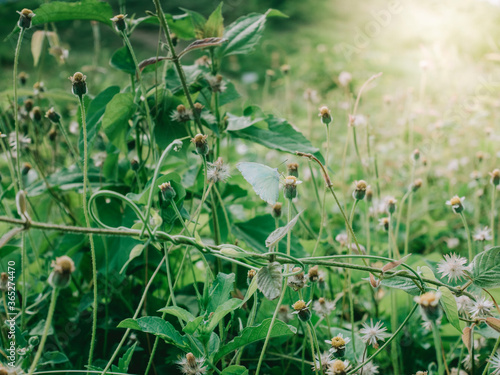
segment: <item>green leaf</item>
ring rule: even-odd
[[[484,251],[476,255],[471,263],[472,267],[471,275],[473,284],[481,288],[494,288],[500,286],[500,246],[497,246]]]
[[[236,116],[230,113],[227,113],[228,119],[228,125],[226,130],[229,131],[235,131],[244,129],[261,121],[265,119],[259,117],[254,119],[248,116]]]
[[[79,20],[91,20],[101,22],[110,26],[112,26],[113,11],[109,3],[107,2],[92,0],[87,0],[79,2],[64,2],[56,1],[42,4],[41,6],[33,11],[36,15],[31,22],[33,26],[46,23],[62,21]]]
[[[217,307],[217,308],[210,318],[207,328],[206,327],[206,332],[210,332],[213,331],[221,319],[222,319],[229,313],[235,310],[243,305],[243,300],[234,298],[227,301],[221,305]]]
[[[283,278],[282,273],[282,266],[279,262],[274,262],[262,267],[257,274],[257,284],[258,288],[264,295],[267,299],[272,300],[276,299],[280,295],[282,288],[282,282]]]
[[[136,258],[140,256],[143,252],[144,248],[144,244],[141,243],[134,246],[129,254],[129,258],[122,267],[120,271],[120,274],[124,274],[123,273],[130,262],[134,260]]]
[[[137,330],[157,336],[165,340],[166,342],[176,346],[182,350],[189,351],[190,347],[188,339],[177,331],[172,325],[172,324],[158,317],[147,316],[137,319],[126,319],[119,323],[118,328],[124,328]]]
[[[275,226],[274,218],[270,215],[261,215],[253,218],[248,221],[234,223],[232,229],[232,233],[240,240],[244,241],[248,246],[257,251],[264,253],[268,251],[265,245],[265,241]],[[305,256],[305,252],[297,237],[292,234],[291,255],[298,258]],[[280,241],[278,251],[286,253],[286,245],[285,241]]]
[[[212,12],[204,26],[203,38],[222,37],[224,30],[222,11],[223,2],[221,2],[217,8]]]
[[[42,358],[40,361],[39,365],[54,365],[64,363],[69,361],[69,360],[65,354],[58,351],[49,351],[51,352],[46,352],[44,353]]]
[[[134,75],[136,73],[135,64],[132,56],[130,52],[126,46],[125,46],[116,50],[113,54],[110,60],[110,64],[111,66],[128,74]]]
[[[207,21],[204,16],[199,13],[195,11],[190,10],[183,8],[179,8],[187,13],[190,17],[192,24],[194,28],[194,34],[197,39],[202,39],[204,34],[204,27]]]
[[[441,286],[437,289],[441,292],[440,302],[443,309],[450,324],[458,330],[461,335],[462,332],[462,328],[461,330],[456,300],[455,299],[451,291],[446,287]]]
[[[299,212],[293,219],[291,219],[289,223],[283,227],[278,228],[269,235],[265,242],[266,243],[266,247],[273,247],[291,231],[297,222],[299,215],[303,212]]]
[[[195,332],[202,322],[204,318],[204,316],[199,316],[185,325],[183,332],[184,332],[191,335]]]
[[[248,375],[248,370],[243,366],[236,365],[232,365],[228,367],[227,367],[222,371],[222,375]]]
[[[254,14],[247,15],[239,18],[225,29],[224,37],[229,40],[226,45],[222,46],[218,49],[218,53],[219,57],[238,54],[246,54],[252,52],[262,36],[266,19],[267,18],[265,14]]]
[[[125,138],[130,128],[128,122],[136,110],[133,94],[129,93],[120,93],[115,95],[107,105],[105,111],[102,122],[103,129],[111,143],[121,150],[123,152],[127,152],[126,140]]]
[[[235,274],[233,273],[229,274],[219,273],[210,288],[208,296],[209,300],[207,308],[208,313],[216,311],[218,307],[230,299],[230,293],[234,290]]]
[[[415,283],[408,279],[400,276],[396,276],[391,278],[381,280],[381,285],[402,290],[413,296],[417,296],[421,294],[420,290],[415,284]]]
[[[266,13],[266,14],[268,18],[271,17],[288,18],[289,18],[289,16],[276,9],[269,9]]]
[[[101,125],[101,119],[105,111],[107,104],[111,101],[114,96],[120,92],[120,88],[117,86],[110,86],[98,94],[90,103],[86,113],[87,135],[87,139],[89,155]],[[82,164],[84,154],[83,129],[84,128],[80,127],[79,148]]]
[[[118,362],[118,366],[113,365],[112,367],[112,371],[115,372],[127,373],[133,354],[138,343],[139,342],[135,342],[124,354],[119,360]]]
[[[195,31],[194,29],[192,15],[186,13],[186,14],[177,15],[173,16],[169,14],[165,14],[165,18],[167,22],[171,32],[176,34],[178,38],[187,40],[195,38]],[[159,25],[158,17],[154,16],[147,16],[145,17],[138,18],[133,21],[134,28],[142,24],[150,24]]]
[[[242,331],[240,335],[236,337],[231,341],[222,347],[219,352],[215,355],[214,362],[215,363],[223,357],[236,350],[244,346],[260,340],[265,339],[270,327],[272,318],[265,319],[260,325],[247,327]],[[270,333],[270,338],[295,334],[297,331],[295,327],[288,325],[284,322],[276,319]]]
[[[175,316],[185,322],[189,322],[195,319],[195,317],[188,311],[180,307],[176,306],[169,306],[171,307],[166,307],[159,310],[157,311],[167,313],[167,314]]]
[[[294,154],[297,151],[314,154],[321,162],[325,162],[318,148],[314,147],[309,140],[296,130],[284,119],[277,118],[270,114],[265,121],[268,125],[267,129],[260,128],[254,125],[238,131],[231,132],[231,135],[260,144],[269,148]]]

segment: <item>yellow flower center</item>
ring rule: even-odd
[[[461,201],[459,197],[457,196],[453,196],[455,197],[451,198],[450,202],[452,206],[456,205],[460,205],[461,203]]]
[[[337,359],[337,360],[334,361],[332,365],[332,370],[333,368],[334,373],[340,373],[345,371],[345,365],[343,361]]]
[[[302,310],[306,308],[306,303],[302,300],[300,300],[298,301],[291,306],[297,311]]]
[[[339,348],[345,346],[345,341],[342,337],[338,336],[333,338],[332,337],[331,343],[332,347],[337,348]]]
[[[427,292],[420,296],[420,304],[424,306],[429,306],[437,302],[437,297],[435,293],[433,292]]]
[[[367,189],[367,185],[366,181],[362,180],[356,182],[356,189],[359,190],[365,190]]]

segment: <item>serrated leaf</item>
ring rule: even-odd
[[[124,72],[131,75],[136,73],[135,65],[132,56],[130,52],[126,46],[125,46],[116,50],[113,54],[110,60],[110,65],[115,68]]]
[[[212,12],[205,24],[203,28],[203,37],[206,38],[218,37],[222,37],[224,30],[222,11],[223,2],[221,2],[217,8]]]
[[[236,116],[230,113],[227,113],[228,119],[228,125],[226,129],[228,131],[236,131],[244,129],[261,121],[265,119],[260,117],[253,119],[248,116]]]
[[[287,235],[287,233],[291,231],[297,222],[300,215],[303,211],[301,211],[291,220],[290,221],[286,226],[278,228],[269,235],[265,242],[266,243],[266,247],[272,247],[276,245],[279,241]]]
[[[109,3],[101,1],[89,0],[78,2],[67,2],[55,1],[43,4],[38,8],[33,11],[36,15],[32,21],[32,26],[52,22],[76,20],[92,20],[104,23],[112,27],[111,17],[113,17],[113,12]]]
[[[460,325],[460,323],[456,301],[453,295],[450,290],[446,287],[442,287],[437,288],[441,293],[440,303],[445,313],[448,320],[452,326],[456,328],[460,332],[462,332]]]
[[[381,280],[380,285],[393,288],[402,290],[411,295],[416,296],[420,295],[420,289],[416,286],[414,282],[406,278],[400,276],[396,276],[391,278]]]
[[[218,307],[230,299],[230,293],[234,290],[235,274],[233,273],[229,274],[219,273],[210,288],[209,293],[209,302],[207,308],[208,313],[215,312]]]
[[[112,144],[118,148],[123,152],[127,152],[125,137],[130,128],[128,122],[136,110],[133,94],[129,93],[120,93],[115,95],[107,105],[105,111],[102,122],[102,126],[104,131]]]
[[[218,353],[214,356],[214,363],[221,359],[221,358],[242,347],[257,341],[265,339],[269,331],[272,318],[269,318],[264,320],[261,324],[255,326],[247,327],[242,331],[240,335],[236,337],[231,341],[222,347]],[[287,324],[283,321],[276,319],[270,333],[270,337],[277,337],[291,335],[296,333],[296,328]]]
[[[267,18],[265,14],[254,14],[256,13],[241,17],[227,27],[224,33],[224,37],[228,39],[228,43],[219,49],[218,54],[220,57],[229,55],[242,54],[246,54],[252,52],[262,36],[266,19]]]
[[[471,278],[475,286],[486,289],[493,288],[500,286],[500,246],[497,246],[484,251],[475,256],[471,264],[472,268],[471,274]]]
[[[158,317],[153,317],[149,316],[136,319],[126,319],[119,323],[118,328],[124,328],[137,330],[157,336],[185,351],[189,351],[190,347],[188,339],[177,331],[172,324]]]
[[[115,372],[127,373],[133,354],[138,343],[139,342],[135,342],[124,354],[119,360],[118,362],[118,366],[114,365],[112,367],[112,371]]]
[[[253,125],[238,131],[231,132],[231,135],[260,144],[268,148],[290,153],[294,154],[297,151],[314,154],[321,162],[325,162],[318,148],[314,147],[308,139],[301,133],[293,128],[291,124],[284,119],[278,118],[270,114],[266,120],[268,128],[266,129]]]
[[[282,288],[282,282],[283,278],[282,273],[282,265],[277,262],[273,262],[263,267],[258,271],[257,276],[257,284],[258,288],[264,295],[267,299],[272,300],[276,299],[280,295]]]
[[[184,321],[185,322],[189,322],[195,319],[195,317],[188,311],[180,307],[176,306],[170,306],[157,310],[160,312],[164,312],[170,315],[176,316],[178,318]]]
[[[194,28],[194,33],[196,38],[201,39],[204,37],[204,27],[207,21],[204,16],[197,12],[189,10],[184,8],[179,8],[184,11],[190,16],[192,24]]]

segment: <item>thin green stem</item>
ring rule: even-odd
[[[59,288],[53,288],[49,308],[45,325],[39,346],[34,359],[30,367],[28,375],[33,375],[37,365],[42,355],[43,351],[49,331],[51,326],[56,304]]]
[[[14,117],[16,140],[16,163],[18,182],[17,180],[18,188],[16,192],[23,189],[23,184],[20,164],[21,152],[21,148],[19,139],[20,133],[18,109],[18,105],[17,78],[18,73],[17,72],[19,56],[22,42],[25,31],[25,28],[21,28],[18,39],[16,47],[14,59],[13,78],[14,100]]]
[[[439,334],[439,329],[435,321],[431,321],[433,337],[437,360],[438,366],[438,375],[443,375],[444,373],[444,368],[442,355],[441,346],[442,348],[440,333]]]
[[[491,364],[491,360],[495,355],[497,352],[498,348],[500,344],[500,335],[499,337],[496,341],[493,349],[490,355],[482,375],[487,375],[488,373],[489,368]]]
[[[315,361],[315,343],[313,337],[311,328],[310,324],[307,324],[307,328],[309,336],[311,349],[312,356],[312,360]],[[316,375],[318,375],[318,366],[314,366],[314,370]],[[319,352],[318,354],[318,359],[319,357]]]
[[[493,185],[492,188],[491,207],[491,211],[490,209],[491,215],[490,222],[491,232],[492,242],[492,246],[495,246],[495,210],[496,190],[496,186]]]
[[[459,212],[461,213],[459,214],[461,218],[466,232],[468,245],[468,250],[469,262],[471,262],[474,256],[474,254],[471,239],[471,235],[470,230],[468,226],[467,221],[463,212]]]
[[[91,340],[88,361],[88,367],[92,366],[92,363],[95,346],[97,326],[98,295],[97,282],[97,274],[96,257],[93,234],[89,233],[89,240],[91,253],[92,271],[93,293],[93,308],[92,323]],[[88,152],[87,131],[85,109],[82,95],[79,99],[81,114],[83,134],[84,148],[83,182],[83,188],[82,201],[84,214],[87,228],[91,228],[90,218],[87,200],[87,189],[89,185],[88,174]]]

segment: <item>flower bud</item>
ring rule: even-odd
[[[26,99],[24,102],[24,107],[27,112],[31,112],[34,106],[34,103],[32,99]]]
[[[272,210],[272,216],[275,218],[280,218],[282,214],[282,203],[278,202],[277,203],[273,205]]]
[[[422,184],[422,179],[416,179],[411,185],[411,190],[414,192],[418,191],[421,188]]]
[[[20,72],[18,76],[19,82],[23,87],[27,82],[27,80],[29,76],[28,74],[24,72]]]
[[[454,212],[454,213],[459,214],[464,210],[463,202],[465,199],[465,197],[460,198],[459,196],[455,195],[455,196],[450,199],[450,200],[445,203],[450,206],[451,206]]]
[[[286,199],[294,199],[297,195],[297,185],[303,182],[298,180],[295,176],[288,176],[285,178],[284,189],[284,195]]]
[[[69,77],[72,83],[72,90],[73,94],[81,99],[86,93],[87,95],[87,88],[86,79],[87,77],[80,72],[76,72],[72,77]]]
[[[366,193],[368,186],[366,182],[367,181],[361,180],[357,181],[355,181],[355,188],[352,195],[355,200],[363,200],[366,194]]]
[[[70,257],[66,256],[57,257],[55,261],[52,261],[53,270],[49,277],[48,281],[50,285],[54,288],[64,288],[68,286],[71,280],[71,275],[75,270],[75,266],[73,261]]]
[[[194,103],[194,112],[199,116],[201,113],[204,107],[202,104],[197,102],[198,103]]]
[[[23,165],[23,167],[21,171],[21,173],[23,176],[27,175],[32,168],[32,165],[30,163],[26,162]]]
[[[17,11],[17,12],[20,16],[20,18],[18,22],[18,26],[23,29],[29,29],[31,26],[32,18],[35,17],[35,13],[34,13],[29,9],[25,8],[21,11]]]
[[[45,117],[49,119],[52,122],[57,124],[58,123],[59,123],[61,116],[56,112],[55,111],[53,107],[46,112]]]
[[[39,122],[41,121],[43,117],[42,112],[40,108],[41,107],[36,106],[34,107],[33,108],[31,114],[34,121]]]
[[[195,144],[197,154],[200,155],[205,156],[208,154],[209,150],[208,142],[207,141],[208,135],[198,134],[193,138],[192,137],[191,142]]]
[[[478,162],[482,162],[484,159],[484,153],[480,151],[479,150],[476,154],[476,159],[477,157]]]
[[[328,107],[324,106],[323,106],[319,108],[319,117],[321,118],[321,122],[325,125],[328,126],[332,121],[332,119],[331,112]]]
[[[299,177],[298,174],[298,164],[296,163],[289,163],[287,166],[287,173],[289,176],[293,176],[297,178]]]
[[[420,158],[420,153],[419,149],[415,149],[412,154],[412,158],[414,161],[418,161]]]
[[[439,302],[441,295],[440,291],[436,292],[431,291],[423,294],[414,298],[415,302],[420,305],[421,311],[424,316],[428,321],[432,321],[436,322],[437,320],[441,318],[442,312],[439,305]]]
[[[286,64],[285,64],[281,66],[280,69],[284,75],[286,75],[290,72],[291,68],[290,65]]]
[[[115,27],[118,32],[122,32],[126,31],[127,27],[125,20],[125,19],[127,16],[128,15],[119,14],[110,19],[113,21]]]
[[[140,166],[138,161],[135,158],[131,160],[131,169],[136,172],[138,171],[139,167]]]
[[[160,185],[158,185],[159,189],[161,190],[162,196],[165,201],[169,201],[175,198],[176,194],[176,193],[170,182],[165,182],[167,183],[163,183]]]
[[[54,142],[57,138],[57,130],[54,128],[53,128],[49,131],[48,135],[49,141]]]
[[[369,185],[366,190],[366,198],[368,202],[371,202],[373,199],[373,191],[371,187]]]
[[[307,304],[302,300],[300,300],[295,303],[291,306],[296,310],[291,314],[297,314],[300,320],[304,322],[306,322],[310,320],[312,314],[311,313],[308,307],[310,303],[309,301]]]
[[[45,90],[43,82],[36,82],[33,86],[33,90],[35,95],[39,95],[37,94],[41,93],[45,92]]]
[[[247,284],[250,285],[253,279],[256,275],[257,273],[254,269],[250,269],[247,274]]]
[[[382,226],[385,231],[388,231],[389,229],[389,227],[390,221],[388,217],[384,217],[380,219],[379,220],[379,225]]]
[[[500,183],[500,169],[494,169],[493,171],[489,173],[491,177],[491,179],[490,181],[493,186],[497,187]]]
[[[396,210],[396,205],[397,201],[396,199],[392,197],[388,197],[386,200],[386,204],[387,212],[391,214],[393,214]]]
[[[317,265],[312,267],[311,267],[308,272],[308,277],[311,282],[317,282],[319,278],[319,274],[318,267]]]

